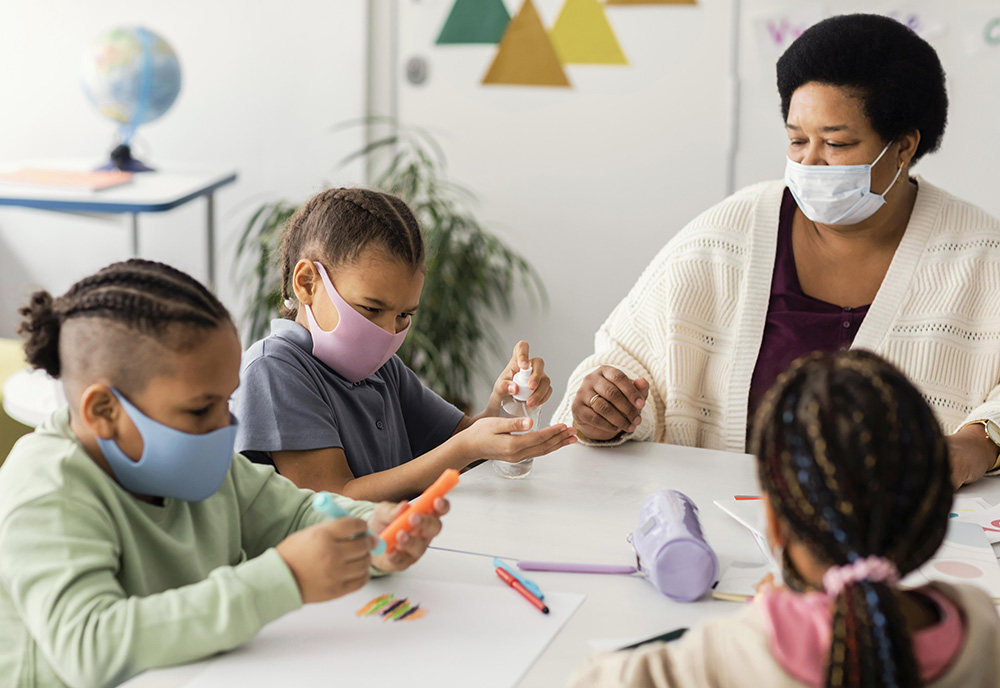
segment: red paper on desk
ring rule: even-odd
[[[14,172],[8,173],[0,173],[0,182],[37,186],[43,186],[57,188],[87,190],[101,190],[121,185],[130,182],[133,176],[132,172],[114,171],[74,171],[31,168],[23,168]]]

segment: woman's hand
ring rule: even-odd
[[[610,440],[622,433],[634,432],[641,420],[641,410],[645,405],[649,390],[649,383],[643,378],[631,379],[619,369],[609,366],[602,366],[585,377],[571,405],[574,424],[585,437],[597,441]]]
[[[551,381],[544,371],[544,362],[542,358],[529,358],[529,346],[527,342],[521,341],[514,346],[512,357],[497,379],[487,406],[479,418],[491,416],[495,417],[500,415],[500,405],[504,398],[509,397],[518,392],[518,385],[513,382],[514,375],[520,371],[532,367],[532,372],[527,386],[533,392],[525,404],[530,408],[538,407],[547,401],[552,394]]]
[[[413,564],[424,554],[430,542],[442,530],[441,517],[448,513],[450,506],[448,500],[440,497],[434,500],[434,511],[427,514],[411,514],[408,518],[411,528],[410,532],[399,531],[396,537],[396,545],[392,552],[388,552],[372,557],[372,564],[379,569],[388,572],[404,570]],[[385,502],[379,504],[368,521],[371,532],[380,533],[410,504],[406,501],[396,504]]]
[[[949,446],[949,452],[951,463],[952,482],[955,489],[978,480],[988,471],[992,469],[998,457],[1000,450],[986,435],[983,426],[977,422],[964,427],[946,438]]]

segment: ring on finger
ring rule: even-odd
[[[588,403],[588,407],[589,405],[592,409],[594,404],[594,403],[599,397],[600,399],[600,394],[598,393],[592,397]]]

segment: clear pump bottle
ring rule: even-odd
[[[532,426],[528,431],[511,433],[517,435],[537,430],[540,419],[540,406],[529,407],[526,402],[534,392],[527,386],[533,369],[529,367],[514,374],[513,381],[518,387],[517,393],[504,399],[501,403],[500,416],[504,418],[522,418],[526,417],[532,419]],[[529,458],[516,463],[494,460],[493,465],[496,472],[503,477],[511,479],[522,479],[528,476],[531,471],[533,460]]]

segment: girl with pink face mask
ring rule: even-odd
[[[531,420],[500,418],[500,400],[519,391],[512,376],[531,367],[529,407],[537,407],[551,396],[551,384],[540,358],[530,358],[528,343],[518,342],[510,360],[497,379],[486,407],[477,416],[468,416],[423,385],[395,353],[404,341],[419,300],[425,276],[423,240],[416,220],[405,203],[391,195],[368,189],[328,189],[309,200],[288,222],[282,240],[281,257],[285,318],[272,321],[271,335],[251,346],[244,358],[240,388],[233,402],[241,420],[235,448],[255,461],[270,464],[299,486],[369,500],[402,499],[422,491],[447,468],[461,469],[482,458],[513,462],[540,456],[576,441],[574,429],[562,424],[527,433]]]

